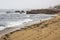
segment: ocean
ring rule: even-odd
[[[3,29],[15,26],[22,25],[23,23],[34,22],[32,21],[43,20],[41,19],[45,20],[46,18],[46,20],[53,17],[53,16],[57,16],[54,14],[25,14],[13,13],[8,13],[10,14],[4,13],[0,13],[0,30],[4,30]]]

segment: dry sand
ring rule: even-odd
[[[24,27],[26,28],[22,28],[19,30],[15,30],[17,31],[12,32],[1,37],[0,40],[60,40],[60,15],[58,16],[53,18],[53,19],[46,21],[44,21],[40,23],[29,26]]]

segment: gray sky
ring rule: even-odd
[[[26,8],[24,9],[29,8],[37,8],[35,9],[40,8],[46,8],[50,6],[54,6],[55,5],[60,4],[60,0],[0,0],[0,9],[22,9]]]

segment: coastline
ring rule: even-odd
[[[42,21],[38,23],[31,25],[26,26],[21,29],[19,29],[17,30],[6,34],[1,37],[0,40],[5,40],[3,39],[10,40],[8,39],[15,40],[49,40],[47,39],[52,40],[56,40],[54,39],[58,40],[57,39],[59,40],[60,38],[59,39],[60,35],[60,23],[59,25],[60,21],[60,15],[56,16],[58,17],[54,17],[48,20]],[[39,21],[40,21],[40,20],[39,19]]]
[[[54,17],[51,18],[38,20],[36,21],[27,22],[29,23],[24,23],[21,25],[16,26],[7,28],[1,31],[0,32],[0,37],[11,32],[13,32],[17,30],[21,30],[19,29],[24,28],[27,26],[30,26],[36,24],[38,24],[44,21],[52,19]]]

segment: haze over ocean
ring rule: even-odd
[[[60,4],[60,0],[0,0],[0,9],[26,9],[26,8],[30,9],[34,9],[45,8],[56,5]]]

